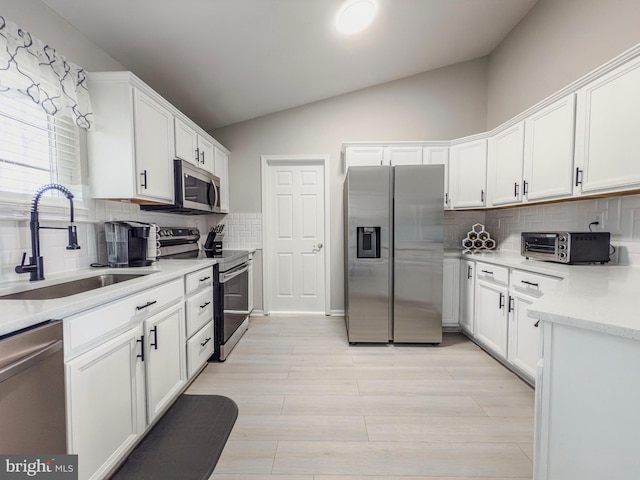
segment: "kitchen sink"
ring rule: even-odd
[[[0,300],[44,300],[61,298],[93,290],[126,281],[135,279],[150,274],[148,273],[135,274],[115,273],[109,273],[90,277],[38,288],[1,296]]]

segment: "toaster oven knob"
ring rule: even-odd
[[[559,254],[559,258],[563,259],[566,258],[567,255],[566,252],[560,252]]]
[[[560,250],[566,250],[566,245],[562,244],[560,244],[559,247]]]
[[[560,236],[559,238],[559,242],[566,242],[567,240],[566,236]]]

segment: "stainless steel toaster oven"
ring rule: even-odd
[[[557,262],[567,264],[594,263],[607,263],[610,259],[610,232],[521,232],[521,255],[533,259]]]

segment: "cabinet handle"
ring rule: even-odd
[[[204,164],[205,163],[205,159],[204,158],[205,154],[204,150],[200,152],[200,154],[202,158],[201,164],[202,163]]]
[[[154,347],[155,350],[159,349],[158,348],[158,338],[157,325],[150,330],[151,331],[149,332],[154,334],[154,339],[150,346]]]
[[[509,302],[508,311],[509,313],[513,311],[514,309],[514,298],[511,296],[509,296]]]
[[[140,358],[143,363],[144,361],[144,335],[141,335],[140,339],[138,339],[137,338],[136,343],[140,343],[140,348],[141,346],[140,352],[141,353],[137,355],[136,358]]]
[[[211,339],[211,337],[207,337],[204,342],[201,343],[201,346],[204,347]]]
[[[582,176],[583,172],[584,171],[577,167],[576,166],[575,185],[576,187],[582,184],[583,182]]]
[[[495,272],[485,270],[481,270],[481,272],[486,274],[493,275],[494,273]]]
[[[516,197],[516,199],[519,195],[519,185],[516,181],[514,184],[514,197]]]
[[[534,325],[534,327],[537,327],[535,328],[539,327],[540,320],[538,320]]]
[[[145,189],[147,189],[147,171],[146,169],[141,173],[142,181],[141,186]]]
[[[202,282],[203,282],[210,279],[212,277],[210,276],[205,276],[207,277],[200,278],[199,281]]]
[[[142,310],[152,305],[157,303],[157,301],[152,301],[148,302],[144,305],[140,306],[136,306],[137,311]]]
[[[472,266],[470,265],[468,265],[467,279],[471,279],[472,277]]]
[[[501,310],[504,306],[504,299],[505,295],[502,293],[500,293],[499,296],[499,307]]]
[[[481,202],[484,202],[485,198],[484,199],[485,194],[484,190],[481,190]]]
[[[521,283],[532,286],[537,287],[539,287],[539,285],[540,284],[531,282],[523,280],[522,279]]]
[[[195,158],[196,162],[199,162],[200,155],[199,150],[199,148],[196,148],[195,151]]]
[[[206,308],[210,303],[211,305],[211,301],[209,301],[207,302],[202,305],[200,305],[201,310],[202,309]]]
[[[528,183],[525,179],[525,181],[523,181],[523,196],[526,196],[528,193]]]
[[[449,192],[445,193],[445,205],[448,205],[449,204],[449,200],[448,193]]]

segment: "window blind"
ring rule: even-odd
[[[77,199],[81,201],[81,187],[80,138],[79,129],[72,119],[59,116],[54,117],[46,113],[42,107],[23,95],[19,98],[4,94],[0,96],[0,191],[10,193],[32,195],[43,185],[50,183],[59,183],[72,190]],[[53,190],[46,193],[47,196],[61,196],[58,191]]]

